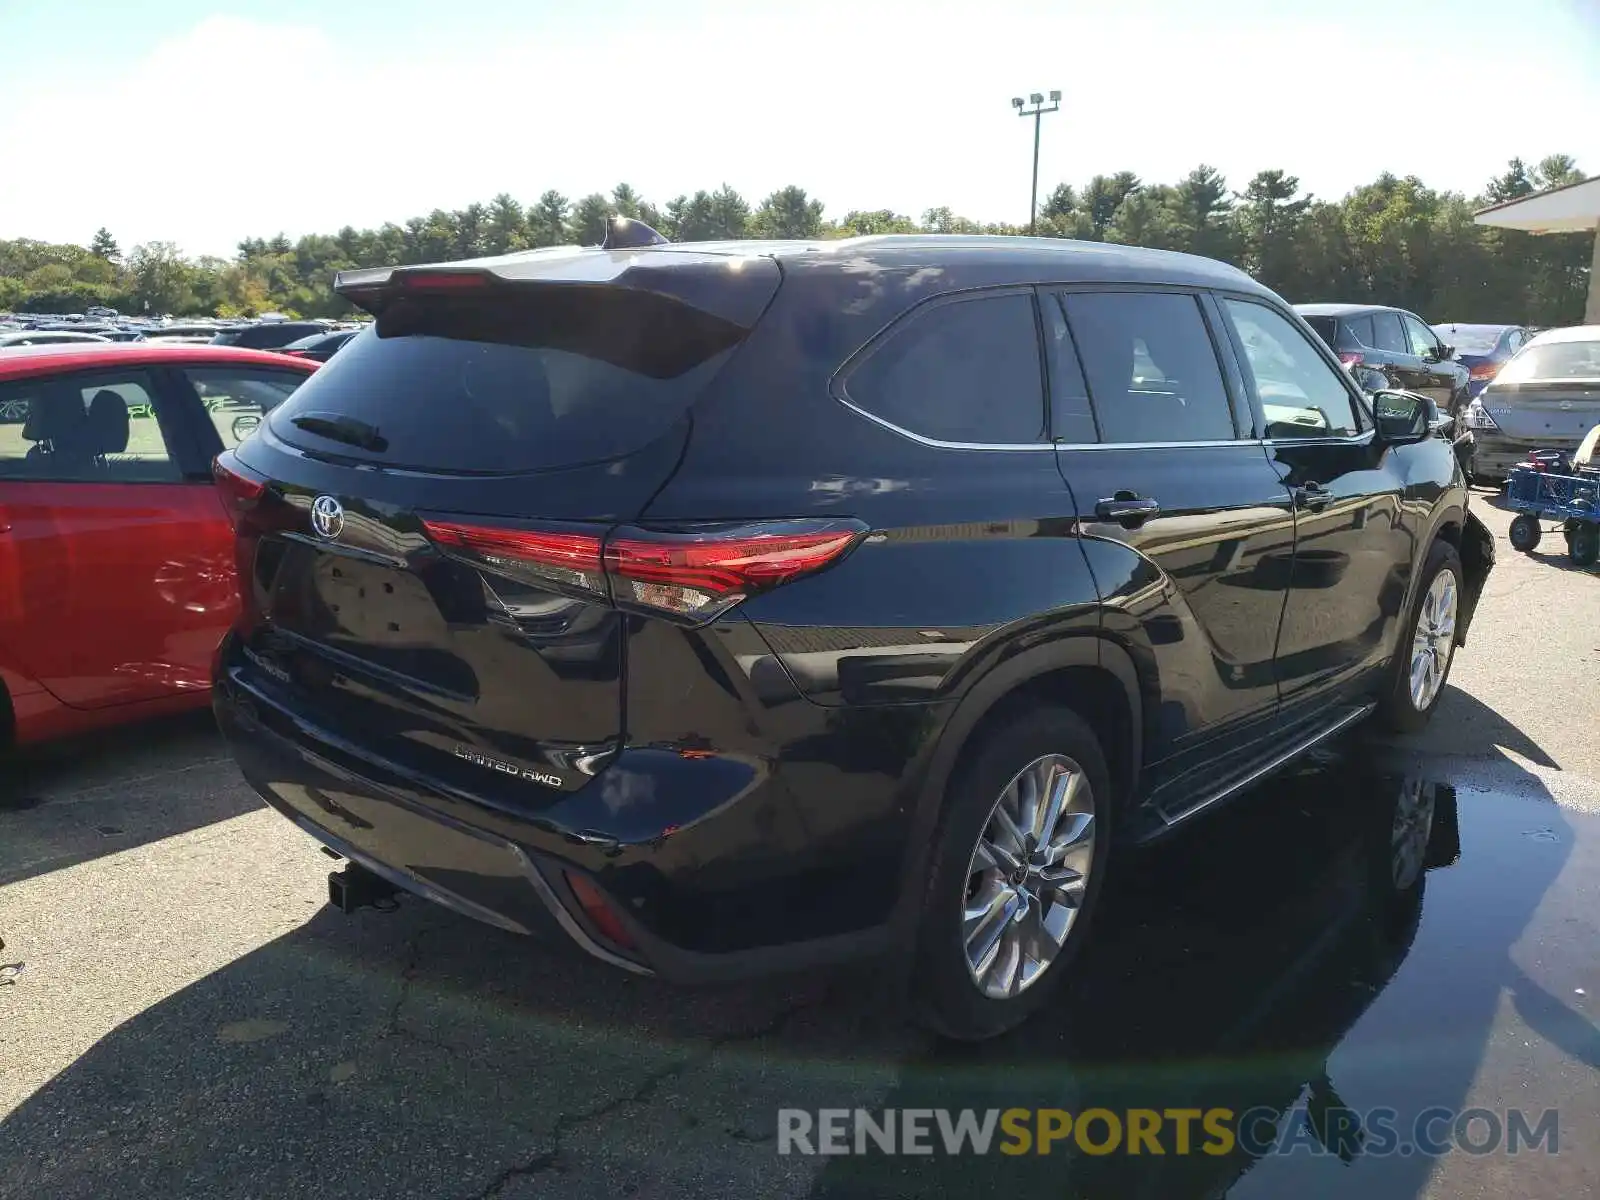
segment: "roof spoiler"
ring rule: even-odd
[[[456,294],[485,290],[508,283],[539,281],[539,275],[505,271],[503,258],[490,267],[489,260],[480,259],[454,263],[369,268],[337,272],[333,285],[333,291],[374,316],[397,294]],[[657,231],[643,222],[620,216],[608,217],[606,235],[600,250],[631,250],[671,244]],[[538,258],[553,264],[582,252],[573,247],[543,249],[517,258],[525,262]],[[592,275],[587,277],[592,282],[603,281]],[[546,276],[552,283],[559,279]]]

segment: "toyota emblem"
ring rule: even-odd
[[[329,495],[321,495],[316,498],[311,508],[311,524],[314,531],[318,536],[326,540],[334,540],[341,534],[344,523],[344,511],[337,499]]]

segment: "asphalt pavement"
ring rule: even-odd
[[[1600,1171],[1600,575],[1568,568],[1556,536],[1527,558],[1505,544],[1508,517],[1479,492],[1474,505],[1496,531],[1500,561],[1431,729],[1401,745],[1358,736],[1157,849],[1115,859],[1100,920],[1062,1002],[1013,1035],[982,1047],[944,1046],[902,1022],[892,991],[870,964],[731,987],[684,990],[621,974],[564,948],[528,942],[414,901],[346,917],[324,907],[329,858],[247,792],[204,716],[65,745],[10,769],[0,800],[0,1197],[665,1197],[1092,1196],[1567,1196],[1585,1194]],[[1095,1109],[1192,1108],[1266,1114],[1262,1144],[1215,1153],[1101,1153],[1066,1139],[1049,1154],[826,1156],[778,1152],[778,1110]],[[1486,1154],[1416,1143],[1419,1115],[1441,1111],[1443,1131],[1466,1109],[1482,1109],[1465,1142],[1556,1111],[1543,1142],[1509,1154],[1503,1135]],[[1392,1109],[1401,1134],[1390,1148],[1372,1126],[1351,1142],[1328,1133],[1329,1114]],[[1415,830],[1416,872],[1403,879],[1400,829]]]

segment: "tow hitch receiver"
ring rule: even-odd
[[[398,889],[386,880],[356,864],[350,863],[341,870],[330,873],[328,879],[330,905],[347,914],[365,906],[390,907],[387,903],[396,895]]]

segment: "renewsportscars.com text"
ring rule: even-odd
[[[1236,1110],[1217,1108],[1120,1109],[1090,1108],[1078,1111],[1051,1108],[971,1109],[779,1109],[776,1152],[785,1155],[955,1155],[1080,1153],[1092,1155],[1226,1155],[1239,1151],[1254,1157],[1297,1154],[1332,1155],[1348,1160],[1358,1156],[1408,1155],[1558,1153],[1560,1115],[1555,1111],[1425,1108],[1405,1123],[1395,1109],[1320,1108],[1314,1120],[1306,1108]]]

